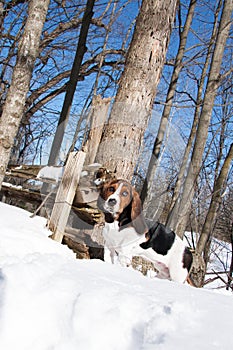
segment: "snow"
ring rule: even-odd
[[[50,179],[56,181],[54,182],[59,182],[61,179],[63,174],[64,168],[65,167],[53,166],[46,166],[42,168],[41,168],[37,175],[37,179]]]
[[[54,180],[55,182],[59,182],[61,179],[63,175],[64,169],[64,167],[60,166],[45,166],[41,168],[37,175],[37,180],[46,179]],[[99,163],[93,163],[86,166],[84,171],[82,171],[81,176],[85,176],[89,174],[87,173],[91,171],[93,172],[97,170],[101,167],[101,164]]]
[[[2,182],[2,185],[6,187],[20,189],[22,189],[22,186],[20,185],[14,185],[10,183],[4,182]]]
[[[4,350],[115,350],[172,350],[176,349],[229,350],[233,348],[233,339],[231,335],[231,327],[233,300],[231,293],[227,294],[201,289],[196,289],[188,285],[183,285],[165,280],[153,279],[142,276],[139,272],[97,260],[76,260],[74,254],[66,247],[48,238],[49,232],[45,227],[45,219],[38,217],[30,218],[30,213],[15,207],[0,203],[0,220],[1,230],[0,253],[0,348]]]

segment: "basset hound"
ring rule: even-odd
[[[105,249],[104,260],[114,263],[119,263],[124,266],[129,266],[133,256],[140,256],[152,263],[158,272],[157,277],[169,279],[177,282],[184,283],[188,276],[188,272],[191,266],[192,260],[192,254],[181,239],[173,232],[160,223],[156,223],[148,229],[142,210],[141,201],[139,195],[129,182],[121,179],[114,179],[114,180],[104,183],[100,189],[97,205],[104,214],[105,218],[105,225],[103,230],[103,234],[105,241]]]

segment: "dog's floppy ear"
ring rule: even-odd
[[[139,195],[133,187],[132,195],[131,212],[131,217],[132,223],[137,233],[141,234],[145,234],[148,230],[142,210],[141,200],[140,199]]]

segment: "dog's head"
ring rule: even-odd
[[[119,227],[131,224],[135,229],[139,233],[143,234],[147,231],[147,227],[143,216],[141,202],[139,195],[131,184],[125,180],[120,179],[116,179],[106,183],[102,185],[97,203],[100,210],[104,212],[105,216],[105,220],[108,222],[115,221],[115,220],[119,221]]]

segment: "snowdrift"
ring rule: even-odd
[[[48,238],[49,233],[45,227],[45,219],[37,217],[31,219],[28,212],[21,209],[0,203],[0,224],[1,228],[0,257],[0,348],[4,350],[137,350],[150,350],[154,349],[171,350],[177,349],[228,350],[233,349],[233,340],[230,336],[233,304],[232,293],[226,295],[206,290],[198,290],[187,285],[180,285],[173,282],[148,278],[133,270],[112,265],[96,260],[76,260],[74,255],[68,248],[57,243]]]

